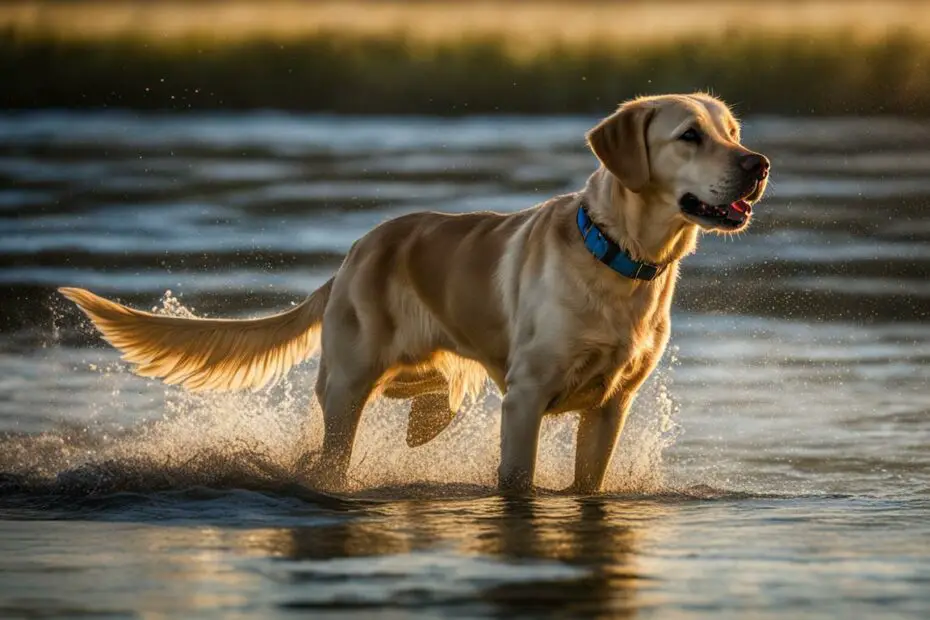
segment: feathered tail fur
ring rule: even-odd
[[[191,391],[257,389],[277,381],[294,365],[312,355],[318,345],[323,315],[333,284],[332,278],[293,309],[269,317],[242,320],[226,319],[181,318],[154,314],[129,308],[78,288],[62,288],[58,291],[79,306],[108,342],[123,353],[123,359],[136,365],[135,372],[142,376],[160,378],[166,383],[180,385]]]

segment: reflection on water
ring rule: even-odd
[[[196,613],[219,617],[284,617],[294,612],[354,612],[360,617],[400,614],[407,618],[443,614],[470,617],[634,617],[658,612],[683,616],[747,614],[774,617],[797,614],[830,617],[839,610],[882,616],[913,613],[925,608],[930,569],[918,541],[927,541],[926,506],[835,498],[736,499],[713,501],[565,497],[518,500],[491,497],[482,499],[435,501],[392,501],[351,514],[315,509],[300,526],[256,528],[216,527],[194,508],[188,511],[188,522],[151,523],[49,522],[0,522],[0,575],[5,588],[0,607],[6,614],[117,614],[139,609],[158,614]],[[227,509],[249,512],[251,498],[241,497]],[[75,545],[94,549],[80,555],[73,553]]]
[[[894,119],[748,119],[745,140],[774,159],[772,187],[749,232],[735,239],[704,237],[699,253],[686,259],[675,307],[672,348],[637,402],[609,475],[611,494],[590,499],[547,491],[530,500],[501,499],[494,492],[500,405],[496,393],[470,405],[436,441],[413,451],[405,446],[406,406],[378,403],[366,410],[351,473],[355,486],[351,497],[330,498],[307,487],[299,463],[319,444],[319,412],[311,396],[314,363],[301,365],[277,391],[249,395],[193,396],[132,376],[52,291],[60,284],[86,286],[145,308],[159,305],[166,290],[199,313],[238,315],[268,312],[296,301],[328,277],[354,239],[389,217],[420,209],[512,211],[580,186],[595,163],[581,139],[594,118],[425,119],[310,117],[283,115],[143,115],[109,113],[0,114],[0,540],[0,617],[193,615],[233,619],[352,613],[360,617],[837,617],[924,616],[930,609],[930,287],[930,183],[925,176],[930,125]],[[544,423],[539,474],[545,489],[562,489],[570,477],[576,419],[567,415]]]
[[[399,502],[370,510],[365,516],[319,515],[304,527],[247,530],[184,526],[161,528],[137,524],[86,524],[85,541],[98,545],[98,552],[68,567],[58,566],[55,557],[36,558],[28,567],[13,554],[3,553],[0,570],[22,574],[25,588],[74,596],[78,583],[105,575],[109,589],[116,593],[134,583],[142,583],[141,606],[161,613],[187,609],[255,607],[267,611],[397,608],[428,611],[448,607],[509,617],[520,614],[534,617],[633,611],[639,574],[634,561],[637,530],[644,521],[658,519],[664,510],[650,502],[635,504],[622,514],[613,511],[609,502],[598,499],[560,499],[542,502],[491,498],[443,503]],[[109,599],[94,612],[118,611],[133,599],[127,596]],[[52,551],[67,550],[68,543],[59,536],[45,534]],[[23,533],[22,524],[8,523],[5,534]],[[45,612],[55,608],[55,594],[40,606]],[[4,553],[21,547],[1,541]],[[164,596],[156,598],[153,583],[161,584]],[[51,523],[50,531],[60,530],[60,524]],[[21,591],[15,599],[27,600]]]

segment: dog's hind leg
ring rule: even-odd
[[[453,421],[455,414],[449,406],[449,384],[443,375],[434,369],[420,373],[405,372],[394,379],[384,389],[384,396],[397,399],[412,399],[406,437],[406,442],[409,447],[414,448],[426,444],[442,432]]]
[[[455,412],[450,409],[448,393],[431,393],[419,395],[412,400],[406,437],[406,442],[409,447],[414,448],[425,444],[432,440],[450,425],[455,416]]]
[[[324,432],[322,451],[312,477],[324,487],[344,487],[358,427],[363,409],[380,374],[380,370],[368,365],[359,364],[361,357],[353,355],[327,356],[325,349],[316,386],[316,393],[323,412]]]

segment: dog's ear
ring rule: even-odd
[[[625,187],[634,192],[640,192],[650,182],[650,165],[646,134],[656,108],[634,104],[621,107],[618,111],[606,118],[586,134],[588,145],[600,161]]]

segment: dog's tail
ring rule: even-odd
[[[294,365],[312,355],[319,343],[319,335],[324,311],[331,293],[332,278],[299,305],[288,311],[264,318],[239,320],[223,319],[182,318],[154,314],[129,308],[102,298],[83,289],[62,288],[58,291],[78,305],[94,324],[108,342],[123,353],[123,359],[136,365],[135,372],[141,376],[161,378],[167,384],[178,384],[192,391],[254,389],[276,382]]]

